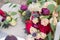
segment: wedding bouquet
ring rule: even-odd
[[[52,0],[28,0],[27,3],[28,4],[22,4],[18,7],[20,7],[20,10],[18,10],[20,13],[22,18],[22,22],[24,22],[26,27],[25,28],[28,35],[27,36],[26,40],[45,40],[46,39],[47,40],[47,39],[52,40],[53,40],[54,34],[56,27],[58,21],[60,21],[59,19],[60,17],[60,13],[59,15],[60,11],[60,5],[56,5],[58,4]],[[17,13],[13,11],[11,12],[12,11],[8,12],[9,13],[2,11],[4,10],[0,9],[0,26],[6,28],[8,28],[10,26],[15,26],[17,23],[17,18],[12,17],[17,14]],[[16,5],[15,5],[12,7],[11,11],[13,9],[13,7],[16,7]],[[9,8],[10,8],[12,4],[10,4]]]
[[[21,10],[20,11],[22,18],[22,19],[24,22],[26,26],[26,30],[28,34],[27,39],[25,40],[42,40],[46,39],[47,35],[49,39],[49,40],[54,37],[50,35],[53,34],[55,30],[56,27],[54,26],[56,26],[58,21],[59,21],[59,15],[60,7],[59,9],[60,5],[56,5],[58,4],[52,0],[28,0],[27,4],[22,4],[20,8]]]

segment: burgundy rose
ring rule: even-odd
[[[42,12],[40,12],[44,15],[49,15],[50,14],[50,10],[46,8],[42,8]]]
[[[49,23],[47,26],[42,26],[44,25],[39,24],[39,28],[40,32],[42,32],[46,34],[49,34],[47,33],[51,32],[51,27]]]
[[[6,16],[5,12],[0,9],[0,16],[4,17],[3,18],[2,20],[3,22],[6,18]]]
[[[20,9],[24,11],[26,11],[28,7],[27,5],[21,5]]]

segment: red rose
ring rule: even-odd
[[[3,22],[6,18],[6,14],[4,13],[5,12],[0,9],[0,16],[4,17],[3,18],[2,20]]]
[[[40,32],[42,32],[46,34],[47,34],[51,31],[51,27],[49,23],[47,26],[40,25],[42,24],[40,22],[39,27]]]
[[[29,34],[30,33],[30,29],[32,25],[32,22],[30,20],[26,20],[25,25],[26,23],[26,30]]]

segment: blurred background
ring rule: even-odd
[[[28,1],[26,0],[0,0],[0,8],[4,3],[8,2],[20,4],[25,3]],[[55,1],[59,4],[60,4],[60,0],[53,0]]]
[[[21,4],[25,3],[24,4],[28,1],[26,0],[0,0],[0,7],[5,3],[9,2],[14,3]]]

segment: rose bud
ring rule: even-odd
[[[40,12],[44,15],[49,15],[50,14],[50,10],[46,8],[42,8],[42,12]]]
[[[20,9],[23,11],[26,11],[28,8],[28,6],[26,5],[21,5]]]
[[[2,23],[6,18],[6,16],[5,12],[0,9],[0,16],[3,17],[2,19]]]
[[[12,19],[9,23],[11,24],[9,25],[15,26],[17,23],[15,19]]]

